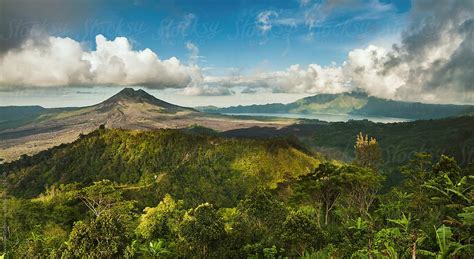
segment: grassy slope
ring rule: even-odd
[[[353,159],[355,138],[359,132],[375,137],[378,141],[383,152],[383,168],[387,173],[397,178],[397,171],[399,166],[407,162],[415,152],[428,152],[436,156],[444,154],[454,157],[463,166],[474,160],[474,117],[459,117],[436,120],[428,120],[400,123],[385,124],[366,121],[357,121],[328,123],[309,121],[303,124],[298,124],[286,127],[279,130],[267,128],[240,129],[221,133],[221,135],[229,137],[252,137],[257,138],[275,136],[295,135],[309,147],[330,157],[328,158],[349,161]]]
[[[211,201],[222,206],[235,204],[248,190],[260,185],[273,187],[287,175],[298,175],[306,173],[315,168],[320,161],[314,156],[290,141],[282,139],[258,140],[229,139],[225,138],[183,133],[177,130],[139,131],[116,130],[103,130],[94,132],[71,144],[61,146],[3,166],[3,170],[8,172],[9,192],[18,197],[33,197],[45,191],[47,187],[55,184],[77,182],[87,185],[94,181],[107,178],[129,187],[135,186],[137,190],[130,194],[144,196],[138,200],[150,200],[150,205],[165,193],[170,193],[176,197],[185,199],[194,205],[204,201]]]

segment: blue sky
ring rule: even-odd
[[[438,103],[474,103],[474,94],[471,61],[473,24],[474,8],[473,1],[389,0],[350,0],[222,1],[120,0],[102,0],[64,1],[48,0],[24,1],[6,0],[1,2],[4,12],[0,26],[0,70],[0,89],[1,105],[22,104],[40,104],[48,107],[70,105],[88,105],[99,101],[126,86],[141,87],[168,101],[187,106],[210,105],[223,106],[256,103],[290,102],[302,97],[322,93],[337,93],[361,90],[380,98]]]
[[[126,1],[104,2],[95,7],[84,23],[64,31],[58,31],[57,35],[67,36],[85,42],[91,49],[95,48],[94,39],[97,34],[102,34],[110,39],[120,36],[124,36],[131,40],[135,49],[149,48],[163,58],[175,57],[186,61],[188,54],[185,44],[190,41],[199,48],[200,66],[207,68],[209,73],[220,75],[236,69],[247,73],[256,70],[275,70],[284,69],[293,64],[307,65],[313,63],[330,66],[331,62],[342,63],[346,58],[348,51],[357,47],[364,47],[371,42],[380,41],[389,35],[396,35],[405,25],[405,16],[410,7],[410,1],[334,1],[336,6],[325,9],[325,1],[316,0],[306,3],[294,0],[280,1],[154,1],[138,0],[133,3]],[[275,13],[269,19],[270,30],[264,31],[259,29],[257,18],[260,13],[268,11]],[[314,18],[304,16],[309,12],[314,12]],[[314,4],[319,4],[321,11],[314,8]],[[378,6],[380,11],[373,7]]]

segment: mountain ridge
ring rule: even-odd
[[[289,104],[275,103],[265,104],[261,105],[233,106],[221,108],[203,107],[197,107],[198,110],[210,113],[281,113],[304,114],[338,114],[351,115],[374,116],[413,119],[436,119],[464,115],[470,111],[474,106],[470,105],[440,104],[429,104],[418,102],[409,102],[384,99],[370,96],[363,92],[355,91],[355,92],[335,94],[320,94],[303,98]]]
[[[16,159],[24,154],[34,154],[42,150],[64,143],[69,143],[77,139],[80,135],[89,133],[100,127],[136,130],[143,130],[187,128],[193,125],[199,125],[217,130],[227,130],[245,127],[259,126],[280,127],[295,122],[295,120],[287,119],[266,119],[238,118],[215,114],[204,113],[191,108],[175,105],[161,100],[149,94],[143,90],[135,90],[131,88],[126,88],[102,102],[87,107],[67,108],[42,108],[30,109],[39,111],[26,116],[21,120],[12,120],[0,122],[0,157],[6,160]],[[15,109],[3,109],[8,112]],[[15,118],[13,112],[11,117]],[[29,109],[24,109],[27,113]]]
[[[172,181],[178,184],[199,173],[195,168],[208,168],[209,162],[213,162],[215,166],[209,169],[209,174],[199,182],[193,183],[208,185],[214,180],[218,183],[239,189],[246,182],[261,182],[266,185],[275,187],[288,173],[296,176],[308,173],[320,163],[319,155],[308,151],[291,139],[283,138],[263,140],[254,140],[232,139],[214,136],[189,134],[180,130],[172,129],[162,129],[154,131],[135,131],[120,129],[96,130],[74,141],[10,163],[0,165],[1,169],[11,176],[17,171],[16,177],[9,177],[10,194],[31,198],[45,191],[47,187],[59,183],[65,184],[75,182],[87,184],[103,179],[107,179],[124,184],[136,184],[154,179],[157,175],[166,178],[166,182]],[[221,192],[222,198],[228,203],[233,201],[226,194]],[[186,191],[169,189],[165,192],[175,192],[177,196]],[[208,193],[203,191],[199,196],[204,196]],[[57,161],[72,161],[68,163],[61,163]],[[159,189],[166,187],[163,182]],[[35,187],[30,186],[33,181]],[[24,167],[24,171],[18,169]]]

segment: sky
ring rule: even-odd
[[[364,1],[354,0],[218,1],[86,0],[35,0],[0,0],[0,105],[41,105],[45,107],[76,106],[90,105],[99,102],[127,86],[144,89],[161,99],[181,105],[192,106],[214,105],[225,106],[244,104],[281,102],[287,103],[303,97],[317,94],[365,91],[370,95],[382,98],[433,103],[474,103],[474,2],[468,0],[446,1],[424,0],[368,0]]]

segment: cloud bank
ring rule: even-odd
[[[245,89],[244,93],[253,93],[261,88],[271,92],[312,94],[325,93],[338,93],[361,89],[371,95],[384,98],[416,101],[439,102],[474,103],[474,1],[438,1],[418,0],[413,2],[413,7],[409,14],[410,24],[401,36],[401,43],[390,48],[384,48],[373,45],[349,51],[345,62],[339,65],[323,66],[319,64],[293,65],[284,70],[243,75],[235,74],[228,76],[215,77],[206,75],[198,65],[199,57],[199,47],[189,41],[184,47],[189,51],[189,60],[184,64],[175,58],[162,59],[150,49],[134,50],[128,39],[123,37],[107,40],[103,35],[96,35],[96,50],[87,50],[81,43],[69,38],[46,36],[28,38],[18,47],[9,50],[0,57],[0,89],[17,88],[32,86],[37,87],[80,85],[139,85],[154,89],[179,88],[187,95],[231,95],[237,93],[232,88],[239,87]],[[272,12],[263,12],[256,21],[262,32],[270,30],[272,25],[271,18],[279,17]]]
[[[256,87],[270,87],[276,92],[305,93],[334,93],[362,89],[371,95],[384,98],[431,102],[443,102],[474,103],[474,1],[440,1],[418,0],[413,2],[408,29],[401,35],[402,40],[400,44],[388,49],[373,45],[363,48],[349,51],[346,61],[339,66],[321,66],[317,64],[311,64],[305,67],[298,65],[290,66],[286,71],[271,72],[245,78],[231,78],[228,83],[240,85],[245,81]]]
[[[29,38],[18,48],[10,50],[0,58],[0,84],[4,87],[16,87],[33,86],[37,87],[79,85],[141,85],[156,89],[171,88],[183,88],[189,85],[193,78],[201,77],[200,69],[196,66],[182,64],[178,59],[173,57],[162,61],[151,49],[133,50],[129,41],[123,37],[118,37],[113,40],[107,40],[103,35],[96,35],[96,50],[88,51],[78,42],[70,38],[52,37],[51,36],[38,39]]]

